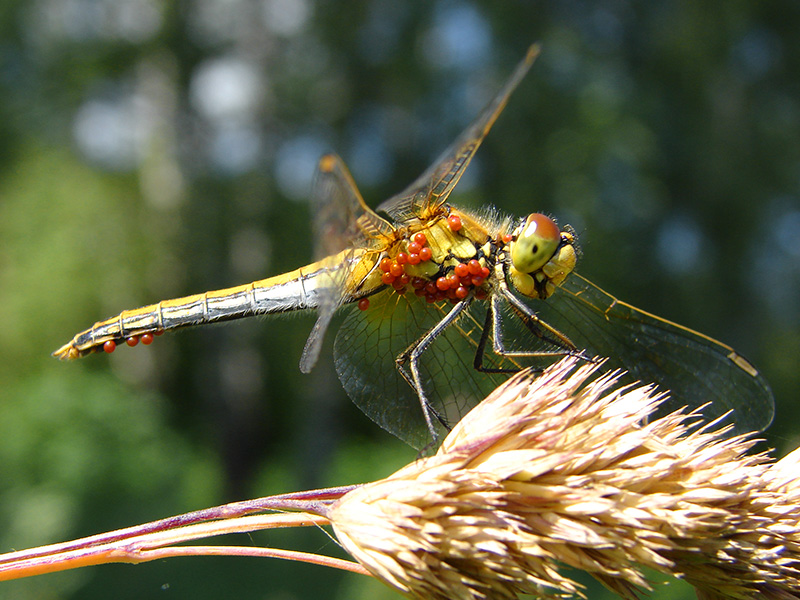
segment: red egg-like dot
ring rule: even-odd
[[[125,341],[128,346],[131,347],[138,345],[139,341],[139,336],[131,336],[125,339]]]
[[[446,277],[439,277],[436,281],[436,285],[437,289],[441,290],[445,290],[449,289],[450,285]]]
[[[413,288],[416,289],[423,289],[427,284],[428,283],[424,278],[420,277],[413,277],[410,282]]]
[[[469,273],[469,268],[466,264],[462,263],[458,263],[454,269],[454,273],[459,277],[466,277]]]
[[[395,277],[395,276],[390,273],[387,272],[382,274],[381,279],[383,283],[389,285],[393,283],[396,278]]]
[[[381,271],[385,272],[389,272],[390,269],[393,261],[389,258],[388,257],[384,257],[379,263],[379,267]]]
[[[476,259],[469,260],[468,267],[469,273],[473,275],[478,275],[481,271],[481,266],[480,262]]]
[[[426,291],[424,289],[420,288],[421,289],[414,289],[414,292],[416,296],[420,296],[426,295]]]
[[[358,301],[357,305],[359,309],[359,310],[364,311],[368,309],[369,308],[370,302],[369,298],[362,298]]]
[[[479,287],[484,283],[485,279],[485,278],[478,276],[473,276],[471,279],[473,286],[478,287]]]
[[[422,261],[426,261],[430,260],[432,256],[432,252],[430,248],[428,247],[423,247],[420,251],[419,255],[421,260]]]
[[[457,299],[463,299],[467,296],[469,292],[468,288],[462,285],[460,286],[459,286],[454,290],[454,294]]]
[[[425,287],[425,292],[429,295],[435,295],[437,290],[436,284],[432,282],[428,282]]]
[[[408,250],[409,254],[418,254],[422,247],[422,245],[413,241],[408,244]]]
[[[403,252],[399,252],[395,258],[395,262],[402,265],[407,263],[408,259],[408,254],[407,254]]]
[[[113,352],[116,348],[116,343],[112,340],[108,340],[110,341],[106,341],[103,345],[103,350],[104,352],[109,354]]]
[[[480,273],[479,274],[480,277],[486,278],[489,276],[490,272],[489,268],[485,266],[483,266]]]
[[[453,289],[459,286],[461,282],[459,277],[453,273],[450,273],[447,277],[447,282],[449,288]]]
[[[391,283],[392,287],[396,290],[398,290],[406,285],[406,282],[403,282],[401,278],[397,278]]]
[[[417,253],[411,253],[408,257],[408,264],[412,265],[416,265],[420,263],[421,261],[420,255]]]
[[[427,241],[427,239],[424,233],[420,232],[417,232],[412,238],[412,242],[414,242],[418,244],[422,247],[426,245]]]
[[[502,236],[502,241],[507,244],[513,241],[513,235],[508,233],[503,235]]]
[[[396,262],[393,262],[390,267],[389,273],[394,276],[398,277],[404,273],[404,266]]]
[[[150,345],[153,341],[154,339],[153,334],[149,333],[144,333],[146,334],[141,335],[140,339],[143,345]]]
[[[160,336],[164,334],[166,330],[160,329],[155,331],[152,333],[156,336]]]
[[[462,228],[462,223],[461,218],[457,215],[451,214],[447,219],[450,229],[455,232]]]

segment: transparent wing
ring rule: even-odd
[[[366,311],[353,310],[346,318],[337,335],[334,347],[336,369],[343,386],[357,406],[380,426],[416,448],[423,448],[431,441],[417,394],[399,373],[395,365],[395,358],[411,344],[440,321],[451,307],[449,303],[430,304],[410,293],[402,295],[388,289],[371,297],[370,308]],[[508,377],[504,374],[493,374],[478,371],[472,366],[484,323],[486,303],[476,301],[460,319],[445,330],[421,356],[420,365],[423,385],[433,409],[451,426]],[[486,351],[484,366],[491,369],[519,369],[523,364]],[[537,343],[529,334],[525,338],[528,348]],[[536,359],[524,359],[524,364],[544,364]],[[517,334],[507,334],[511,340],[518,340]],[[510,314],[505,321],[518,322]]]
[[[378,212],[384,212],[400,222],[416,216],[424,217],[437,209],[448,197],[460,179],[483,140],[504,108],[511,94],[527,73],[540,51],[539,46],[535,45],[530,47],[525,58],[521,61],[503,87],[472,124],[467,127],[450,147],[419,177],[401,193],[383,202],[378,208]]]
[[[352,268],[332,270],[335,274],[335,282],[321,294],[318,309],[318,318],[308,338],[301,357],[300,370],[305,373],[309,372],[318,359],[325,333],[336,310],[351,296],[345,287],[355,263],[356,250],[377,248],[382,246],[387,238],[393,234],[393,227],[366,205],[343,161],[337,155],[324,155],[319,163],[312,196],[313,223],[315,246],[315,258],[320,259],[334,255],[346,249],[351,249],[353,253],[343,258]]]
[[[369,208],[364,201],[342,159],[338,155],[330,154],[322,157],[318,165],[312,196],[313,223],[316,259],[320,259],[337,253],[347,248],[355,247],[372,248],[394,232],[392,225]]]
[[[750,363],[728,346],[697,332],[640,310],[613,297],[574,272],[547,301],[535,303],[539,317],[566,334],[578,347],[586,349],[589,353],[610,358],[609,367],[625,368],[638,380],[657,383],[662,389],[670,391],[671,396],[663,409],[670,410],[685,406],[693,409],[710,403],[703,411],[704,419],[711,420],[733,411],[723,422],[733,424],[736,433],[764,430],[770,423],[774,412],[774,398],[767,382]]]

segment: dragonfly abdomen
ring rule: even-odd
[[[170,300],[123,312],[116,316],[96,323],[93,327],[77,334],[72,340],[52,354],[61,359],[75,359],[100,350],[113,351],[117,343],[124,341],[129,345],[134,346],[141,340],[145,343],[152,341],[151,334],[159,334],[172,329],[240,318],[256,315],[279,313],[319,307],[321,293],[336,284],[337,273],[347,262],[334,257],[329,258],[288,273],[243,285]]]

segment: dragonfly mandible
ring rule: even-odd
[[[737,432],[761,430],[772,421],[773,397],[766,380],[749,362],[724,343],[621,302],[576,273],[577,241],[570,227],[559,228],[553,219],[536,212],[523,219],[506,218],[490,208],[476,213],[453,206],[447,200],[491,127],[538,55],[538,46],[533,46],[492,101],[437,160],[404,191],[370,210],[341,159],[332,154],[321,158],[315,185],[315,229],[322,259],[294,271],[236,287],[170,300],[123,312],[80,333],[53,354],[61,359],[74,359],[102,349],[110,353],[119,342],[150,344],[156,335],[172,329],[258,315],[310,309],[319,311],[300,360],[300,371],[309,372],[319,357],[323,337],[336,311],[349,310],[334,341],[335,368],[347,393],[370,418],[417,449],[427,447],[508,375],[526,366],[542,367],[563,356],[607,357],[609,366],[626,369],[632,378],[655,383],[672,394],[667,407],[702,408],[705,419],[725,417]]]

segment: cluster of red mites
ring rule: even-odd
[[[125,339],[125,343],[130,347],[134,347],[140,342],[145,345],[149,345],[153,342],[154,336],[158,336],[163,334],[164,330],[158,330],[152,333],[146,333],[139,335],[130,336]],[[102,345],[103,351],[110,354],[115,350],[117,345],[115,341],[109,340]]]
[[[408,253],[399,252],[394,259],[383,258],[379,264],[379,268],[383,273],[381,278],[384,284],[390,285],[400,294],[405,293],[409,284],[417,296],[424,296],[427,302],[431,303],[447,299],[454,302],[464,299],[468,295],[470,286],[479,288],[491,272],[476,259],[463,263],[459,263],[445,276],[441,276],[434,280],[416,276],[411,276],[405,272],[406,265],[414,265],[430,260],[432,255],[431,249],[427,245],[427,238],[423,233],[419,232],[412,236],[411,241],[408,245]],[[461,230],[462,224],[459,215],[450,215],[447,220],[451,231]],[[369,298],[362,298],[357,305],[362,310],[369,308]],[[483,290],[477,290],[476,295],[483,296]]]
[[[445,276],[438,277],[434,282],[421,278],[412,278],[411,285],[416,295],[425,297],[426,301],[430,303],[447,299],[454,302],[464,299],[468,295],[470,287],[480,288],[490,273],[489,269],[481,264],[477,259],[472,259],[465,263],[459,263]],[[482,290],[478,289],[475,295],[482,296]]]

